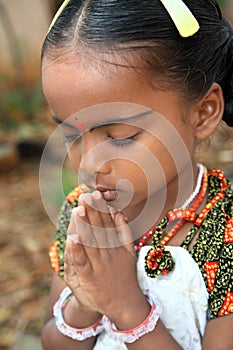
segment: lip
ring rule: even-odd
[[[113,201],[118,199],[119,195],[119,190],[112,188],[108,188],[104,186],[99,185],[93,186],[93,185],[89,183],[90,184],[85,183],[85,185],[91,192],[98,191],[102,194],[103,199],[106,201]]]
[[[118,197],[118,191],[115,189],[110,189],[99,186],[97,186],[96,185],[95,190],[101,192],[102,196],[103,196],[104,200],[108,201],[112,201],[117,199]]]

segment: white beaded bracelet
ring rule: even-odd
[[[59,299],[55,304],[53,310],[53,314],[55,318],[55,322],[56,326],[61,333],[66,336],[73,339],[74,340],[82,341],[93,336],[95,336],[101,333],[104,329],[102,322],[102,317],[95,323],[92,326],[85,328],[80,329],[74,328],[65,323],[65,321],[63,315],[63,311],[65,306],[72,294],[72,292],[69,287],[66,287],[61,293]]]
[[[156,299],[157,300],[154,300],[150,297],[146,296],[151,306],[151,310],[149,314],[145,320],[140,325],[135,328],[130,330],[122,331],[117,330],[116,326],[105,316],[103,316],[103,322],[104,328],[107,333],[107,335],[111,338],[116,341],[119,341],[125,343],[132,343],[134,342],[146,334],[152,332],[155,328],[162,311],[162,307],[160,301]]]

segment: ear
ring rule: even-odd
[[[209,137],[215,130],[218,126],[222,118],[224,110],[224,100],[221,86],[217,83],[213,83],[211,87],[202,99],[198,101],[194,108],[195,110],[194,118],[193,123],[194,135],[198,140],[203,140]]]

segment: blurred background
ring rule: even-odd
[[[62,1],[50,0],[0,0],[0,350],[6,349],[15,350],[40,350],[39,334],[42,326],[47,302],[51,272],[48,256],[48,249],[53,239],[55,229],[54,225],[50,220],[42,203],[39,185],[39,168],[42,153],[47,140],[55,128],[51,120],[51,116],[41,90],[40,73],[40,52],[42,43],[48,29],[51,19]],[[227,130],[229,137],[207,145],[199,150],[198,159],[211,167],[215,166],[223,168],[231,178],[233,174],[233,130]],[[63,170],[63,189],[66,194],[74,186],[75,181],[68,165]],[[233,20],[233,0],[218,1],[227,17]],[[54,206],[58,209],[61,202],[61,198],[54,197]]]

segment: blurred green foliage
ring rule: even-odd
[[[1,64],[0,77],[0,130],[14,130],[24,123],[28,123],[28,124],[42,120],[41,116],[45,106],[45,100],[43,96],[40,81],[40,70],[38,66],[38,62],[24,62],[19,42],[12,19],[8,10],[4,3],[0,1],[0,22],[8,45],[10,56],[9,62],[4,62]]]
[[[217,0],[217,1],[221,7],[222,6],[226,3],[226,0]]]
[[[51,191],[49,195],[49,197],[51,201],[50,205],[51,205],[57,209],[55,210],[59,210],[65,198],[74,188],[78,186],[78,179],[77,175],[73,169],[68,166],[64,165],[62,169],[62,177],[61,179],[62,191],[54,190],[54,188],[52,187],[48,188],[47,192]],[[60,178],[61,172],[60,174],[61,169],[56,167],[52,169],[50,169],[50,176],[53,181],[57,183]]]
[[[25,123],[36,123],[42,121],[42,118],[45,107],[45,100],[43,95],[39,78],[29,82],[19,80],[18,77],[10,77],[2,76],[0,80],[0,126],[2,130],[15,130],[20,124]]]

